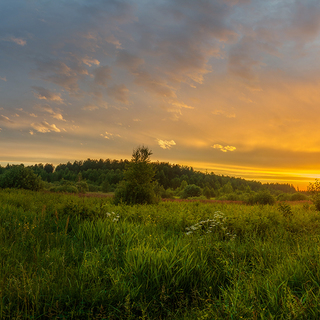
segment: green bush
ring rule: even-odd
[[[276,201],[273,195],[268,191],[260,191],[262,192],[258,192],[255,196],[255,203],[265,205],[273,205]]]
[[[292,200],[292,196],[290,194],[286,193],[281,193],[277,196],[277,200],[280,201],[288,201]]]
[[[276,200],[272,194],[271,195],[269,191],[261,191],[257,193],[252,193],[248,195],[247,199],[244,201],[248,204],[252,205],[256,204],[267,205],[273,205],[276,201]]]
[[[60,192],[75,193],[79,193],[79,191],[78,189],[73,182],[66,180],[62,179],[58,185],[51,187],[49,191],[54,192]]]
[[[175,198],[174,197],[174,191],[172,189],[168,188],[169,189],[165,190],[164,195],[163,193],[162,198],[171,199]]]
[[[317,178],[314,183],[309,183],[309,184],[307,188],[308,192],[311,193],[311,197],[312,201],[314,204],[317,211],[320,211],[320,182]]]
[[[89,189],[88,185],[86,181],[82,180],[83,181],[80,181],[76,183],[76,187],[80,193],[85,193],[90,190]]]
[[[102,192],[107,193],[111,191],[111,187],[109,182],[106,178],[106,180],[104,180],[101,186],[102,188]]]
[[[190,184],[192,185],[187,185],[183,190],[180,198],[185,199],[186,199],[190,197],[198,197],[202,194],[201,190],[202,189],[194,184]]]
[[[60,185],[62,186],[57,186],[50,188],[49,192],[50,191],[53,192],[60,192],[75,193],[79,193],[79,190],[73,185]]]
[[[31,190],[36,191],[43,189],[43,183],[41,178],[33,172],[31,168],[26,168],[22,165],[14,166],[10,169],[0,176],[0,188],[14,188]]]
[[[99,186],[92,184],[88,184],[89,192],[97,192],[102,191],[102,187],[100,186]]]
[[[206,186],[203,190],[203,195],[208,199],[212,198],[211,197],[212,192],[211,192],[210,188]]]
[[[305,195],[301,193],[295,193],[291,195],[291,199],[289,200],[294,201],[299,201],[308,200],[308,197]]]

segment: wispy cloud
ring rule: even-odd
[[[165,140],[157,139],[158,145],[163,149],[170,149],[177,144],[175,142],[174,140]]]
[[[219,109],[215,110],[211,113],[214,115],[220,115],[224,116],[228,118],[235,118],[236,116],[236,114],[235,113],[231,113],[227,111]]]
[[[7,81],[6,77],[0,77],[0,80]]]
[[[60,132],[62,131],[58,128],[57,128],[55,124],[50,125],[50,124],[45,121],[43,121],[39,123],[33,123],[31,124],[32,128],[33,128],[37,131],[43,133],[52,132]]]
[[[107,66],[102,66],[97,68],[93,71],[94,77],[94,83],[98,85],[106,87],[111,79],[111,69]]]
[[[219,149],[223,152],[227,152],[229,151],[231,152],[236,150],[236,147],[232,146],[223,146],[219,144],[216,144],[211,147],[215,149]]]
[[[58,94],[54,93],[49,90],[42,87],[35,86],[31,87],[35,90],[37,91],[35,92],[34,93],[35,97],[36,97],[41,100],[45,100],[52,101],[60,103],[63,103],[63,99],[62,99],[60,94]]]
[[[92,105],[87,105],[83,107],[82,110],[91,111],[93,111],[99,109],[98,106]]]
[[[2,115],[1,115],[0,116],[0,122],[3,122],[12,124],[15,122],[11,120],[6,116]]]
[[[61,113],[60,109],[57,109],[57,111],[54,111],[50,106],[46,105],[36,105],[34,108],[37,110],[48,113],[54,118],[59,120],[66,121],[63,117]],[[35,116],[34,114],[30,114],[30,116]]]
[[[99,135],[106,139],[110,140],[110,139],[112,140],[116,137],[122,137],[118,134],[114,134],[109,132],[104,132],[106,133]]]
[[[24,38],[19,38],[12,36],[11,37],[3,38],[2,41],[4,41],[13,42],[17,44],[17,45],[24,46],[27,44],[26,40],[22,39]]]
[[[129,100],[128,99],[128,95],[129,91],[127,87],[123,84],[119,85],[115,85],[111,87],[107,88],[107,92],[109,96],[113,98],[117,101],[127,104],[128,104]]]
[[[82,62],[90,67],[93,65],[99,65],[100,63],[101,62],[96,59],[89,58],[88,56],[85,57],[81,59]]]

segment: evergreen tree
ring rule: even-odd
[[[156,172],[154,165],[150,163],[150,157],[153,153],[146,147],[142,146],[134,150],[133,151],[131,162],[127,165],[124,174],[124,180],[121,182],[116,190],[114,200],[115,204],[123,203],[128,204],[149,204],[157,202],[157,198],[154,191],[154,186],[153,182]]]

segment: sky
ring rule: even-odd
[[[0,0],[0,165],[23,163],[27,165],[38,163],[65,163],[69,161],[90,159],[130,159],[134,148],[144,145],[153,151],[151,161],[161,161],[190,166],[200,170],[265,182],[289,183],[301,189],[320,176],[320,2],[315,0],[184,0]]]

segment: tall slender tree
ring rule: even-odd
[[[150,162],[150,157],[152,154],[151,150],[147,147],[142,146],[141,148],[140,146],[133,150],[132,158],[130,163],[126,165],[126,169],[124,173],[124,180],[121,182],[116,190],[114,200],[116,204],[122,203],[129,204],[149,204],[156,203],[158,200],[155,194],[154,189],[154,179],[156,172],[155,166]]]

